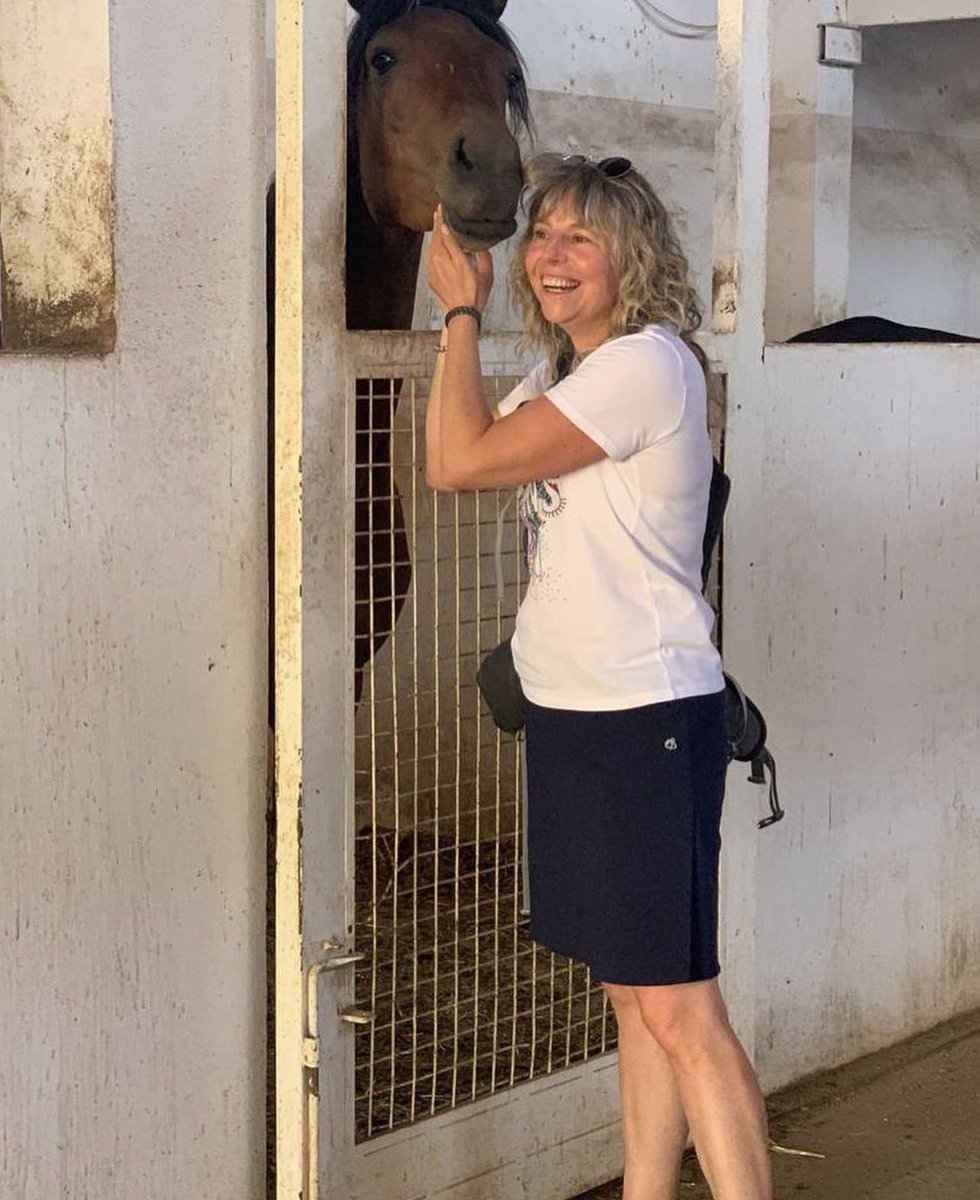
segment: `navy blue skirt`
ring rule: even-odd
[[[708,979],[718,975],[717,926],[720,823],[727,761],[724,722],[724,692],[609,712],[580,712],[527,705],[528,843],[532,937],[553,952],[587,963],[597,981],[634,986],[673,984]]]

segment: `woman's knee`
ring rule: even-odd
[[[612,1007],[618,1023],[622,1024],[623,1020],[633,1020],[637,1022],[643,1022],[636,988],[626,985],[602,983],[603,988],[609,1002]]]
[[[695,983],[633,989],[636,1003],[645,1026],[669,1057],[678,1061],[695,1060],[713,1053],[721,1039],[732,1037],[725,1004],[714,980]]]

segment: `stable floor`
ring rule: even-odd
[[[806,1197],[815,1200],[980,1200],[980,1013],[980,1009],[898,1045],[776,1094],[769,1099],[776,1200]],[[685,1159],[679,1196],[688,1200],[710,1200],[710,1194],[693,1158]],[[621,1200],[621,1181],[615,1181],[577,1200]]]

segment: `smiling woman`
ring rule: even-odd
[[[701,313],[663,203],[627,160],[541,155],[528,164],[527,228],[516,246],[512,282],[528,333],[548,354],[490,415],[481,380],[478,335],[493,276],[488,253],[467,253],[437,209],[429,261],[429,281],[446,314],[426,420],[427,478],[439,489],[467,490],[520,484],[528,580],[510,644],[524,702],[531,936],[550,951],[588,964],[616,1014],[625,1148],[624,1196],[675,1195],[681,1155],[690,1132],[714,1197],[771,1197],[764,1107],[757,1079],[729,1023],[718,982],[718,869],[726,755],[724,686],[720,658],[711,638],[713,615],[702,595],[703,546],[712,473],[705,377],[693,338]]]
[[[115,342],[115,300],[113,255],[113,200],[108,23],[108,0],[78,0],[70,5],[38,5],[35,0],[7,0],[0,10],[0,346],[7,351],[105,354]]]
[[[608,234],[584,224],[578,210],[566,200],[557,202],[549,211],[541,213],[533,225],[524,258],[523,268],[544,320],[565,330],[580,357],[592,350],[610,335],[610,315],[615,306],[618,289],[612,262],[612,245]]]

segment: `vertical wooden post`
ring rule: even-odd
[[[352,650],[353,466],[350,407],[347,402],[344,261],[346,131],[346,5],[278,0],[276,22],[276,383],[275,410],[276,624],[277,966],[277,1200],[315,1196],[322,1181],[327,1197],[339,1192],[353,1145],[353,1037],[335,1014],[352,989],[350,973],[325,973],[323,963],[344,945],[350,928],[353,842],[351,824],[353,654]],[[330,1018],[317,1020],[317,1003]]]
[[[303,190],[302,167],[303,121],[303,0],[278,0],[276,12],[275,160],[276,170],[275,256],[276,262],[275,329],[275,438],[274,453],[275,557],[274,566],[275,617],[274,640],[276,861],[275,881],[276,1181],[277,1200],[301,1200],[306,1159],[303,1056],[304,1000],[301,928],[302,678],[302,504],[301,481],[303,365]]]
[[[725,657],[737,674],[745,664],[743,656],[752,644],[752,613],[746,610],[743,571],[729,569],[728,562],[744,561],[744,545],[750,542],[759,445],[757,426],[763,381],[765,277],[769,144],[769,0],[719,0],[713,322],[712,357],[727,378],[726,468],[734,479],[733,500],[726,522],[726,558],[724,572]],[[756,942],[758,835],[753,823],[744,821],[737,794],[748,785],[730,771],[727,783],[734,800],[725,809],[740,816],[725,821],[721,900],[722,958],[725,965],[725,999],[748,1055],[753,1056],[756,1024]]]

